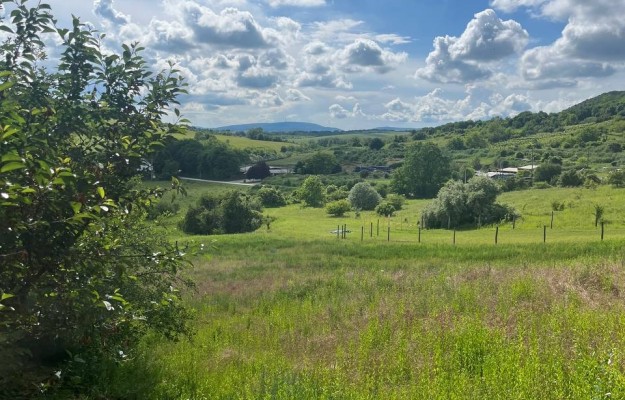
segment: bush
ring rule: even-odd
[[[567,170],[561,174],[559,180],[558,179],[559,186],[566,187],[578,187],[584,185],[584,178],[578,171],[574,170]]]
[[[196,206],[190,207],[179,227],[186,233],[191,234],[213,235],[217,234],[250,232],[259,228],[263,222],[263,217],[261,213],[261,206],[251,197],[240,192],[233,191],[222,195],[203,195]]]
[[[177,214],[180,209],[180,204],[176,202],[172,201],[168,201],[161,199],[151,206],[148,210],[147,219],[154,220],[161,216],[171,216]]]
[[[549,163],[545,164],[542,164],[537,167],[534,172],[534,180],[537,182],[543,182],[552,183],[560,175],[562,170],[562,166],[558,164]]]
[[[337,217],[343,216],[347,212],[351,210],[351,206],[350,202],[346,199],[341,199],[343,200],[338,200],[331,202],[326,205],[326,212],[330,215]]]
[[[390,203],[386,201],[381,203],[375,208],[376,213],[381,216],[389,217],[393,216],[393,215],[396,210],[396,209],[393,204]]]
[[[373,210],[378,205],[381,200],[381,197],[378,193],[369,183],[365,182],[360,182],[355,185],[350,191],[348,198],[353,208],[363,210]]]
[[[391,194],[386,197],[386,202],[392,205],[396,211],[397,211],[401,210],[405,202],[405,197],[401,195],[397,194]]]
[[[495,203],[499,190],[498,186],[490,179],[483,177],[474,177],[467,184],[457,181],[450,181],[445,184],[435,199],[427,205],[423,212],[424,223],[427,227],[432,228],[468,226],[473,226],[494,223],[506,219],[510,219],[515,213],[512,208]]]
[[[614,171],[609,174],[607,182],[615,187],[620,188],[625,187],[625,170],[616,170],[618,171]]]
[[[264,186],[257,191],[256,195],[259,199],[263,207],[273,208],[285,206],[287,204],[286,199],[282,193],[277,189],[272,187]]]
[[[322,207],[325,202],[325,197],[323,184],[321,180],[318,176],[310,176],[306,178],[300,187],[297,191],[297,196],[306,206],[315,207]]]

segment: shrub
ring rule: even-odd
[[[302,202],[307,206],[314,207],[322,207],[325,202],[325,197],[323,184],[321,180],[318,176],[308,176],[304,181],[300,187],[297,191],[297,195]]]
[[[381,203],[376,206],[375,210],[378,215],[388,217],[393,216],[393,215],[396,210],[396,209],[392,203],[386,201]]]
[[[264,186],[257,191],[256,195],[259,199],[263,207],[273,208],[276,207],[281,207],[287,205],[286,199],[282,193],[277,189],[273,187]]]
[[[386,197],[386,202],[387,202],[393,206],[396,211],[397,211],[401,210],[405,202],[405,197],[401,195],[397,194],[391,194]]]
[[[620,187],[625,187],[625,170],[617,170],[615,171],[614,171],[609,174],[607,182],[615,187],[622,188]]]
[[[259,228],[263,222],[263,218],[260,204],[256,202],[254,198],[237,191],[233,191],[222,195],[203,195],[196,206],[190,207],[180,225],[180,227],[185,233],[209,235],[228,233],[240,233],[253,231]]]
[[[456,181],[450,181],[445,184],[435,199],[427,205],[423,212],[424,224],[430,228],[453,227],[468,225],[477,225],[493,223],[506,219],[510,219],[515,213],[512,208],[495,203],[499,190],[498,186],[490,179],[483,177],[474,177],[466,184]]]
[[[351,206],[350,202],[346,199],[341,199],[343,200],[338,200],[331,202],[326,205],[326,212],[330,215],[337,217],[343,216],[347,212],[351,210]]]
[[[353,208],[363,210],[373,210],[378,205],[381,200],[381,197],[378,193],[369,183],[365,182],[360,182],[355,185],[350,191],[348,198]]]
[[[584,178],[578,171],[574,170],[567,170],[560,175],[558,182],[560,186],[565,187],[577,187],[582,186],[584,182]]]

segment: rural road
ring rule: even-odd
[[[224,181],[208,180],[193,178],[183,177],[179,177],[179,179],[198,182],[211,183],[225,184],[241,186],[254,186],[259,184],[259,182],[251,183],[246,183],[242,181]]]

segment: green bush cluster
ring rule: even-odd
[[[506,219],[511,219],[515,212],[512,208],[495,202],[500,190],[496,183],[485,177],[474,177],[465,184],[459,181],[449,181],[443,186],[434,200],[425,207],[423,214],[424,223],[427,228],[447,228],[465,226],[475,226],[493,223]]]
[[[190,207],[180,225],[180,227],[185,233],[192,234],[208,235],[221,234],[228,234],[250,232],[259,228],[263,222],[262,208],[257,199],[241,192],[232,191],[225,194],[217,195],[205,194],[199,200],[196,206]]]

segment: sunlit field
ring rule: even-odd
[[[524,216],[513,225],[500,225],[497,246],[494,242],[495,225],[475,230],[458,230],[453,245],[453,230],[422,230],[419,244],[417,221],[425,201],[412,201],[392,220],[381,219],[378,237],[378,218],[369,212],[332,219],[321,209],[306,209],[296,205],[264,211],[277,219],[252,234],[206,237],[192,237],[172,232],[172,238],[188,244],[195,266],[190,272],[198,286],[186,296],[196,309],[194,338],[171,344],[154,337],[144,342],[139,354],[119,371],[106,376],[111,397],[119,393],[140,398],[205,399],[239,398],[254,399],[416,399],[601,399],[625,397],[625,237],[623,193],[617,190],[602,186],[596,190],[578,189],[533,190],[502,195],[500,201],[514,205]],[[605,239],[601,241],[599,228],[594,227],[593,204],[605,205]],[[551,229],[552,201],[565,202],[564,210],[556,212]],[[331,231],[345,224],[350,232],[344,240]]]

